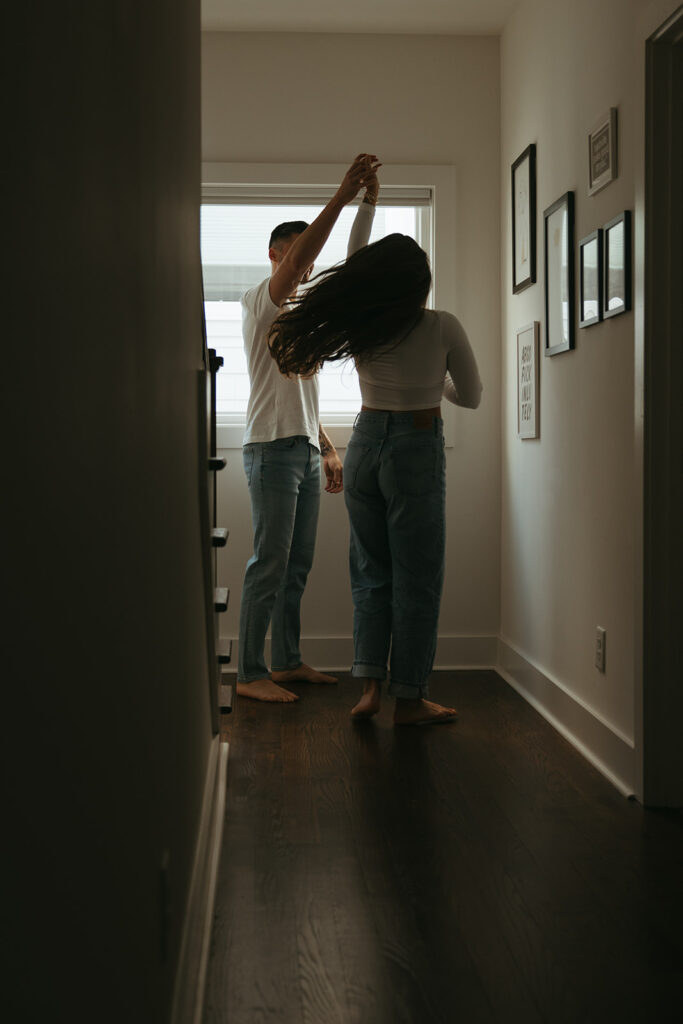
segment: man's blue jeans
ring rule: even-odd
[[[445,460],[442,419],[430,416],[425,427],[425,414],[361,411],[358,415],[344,463],[344,494],[350,520],[350,567],[354,614],[354,676],[383,680],[391,648],[389,695],[402,698],[419,698],[428,695],[428,677],[434,661],[444,568],[445,534]]]
[[[272,670],[283,671],[298,667],[302,661],[299,648],[300,632],[300,602],[313,559],[319,509],[321,480],[319,453],[304,436],[294,436],[265,443],[246,444],[243,449],[243,460],[250,493],[254,534],[254,553],[247,563],[241,600],[238,681],[249,682],[269,676],[264,654],[265,633],[271,623]]]

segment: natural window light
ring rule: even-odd
[[[201,210],[201,250],[208,345],[224,359],[223,367],[217,378],[217,411],[219,424],[243,426],[249,391],[249,382],[242,340],[240,295],[271,274],[266,250],[272,228],[281,222],[293,220],[312,221],[321,209],[327,196],[319,196],[317,203],[304,195],[295,202],[275,202],[255,187],[238,195],[203,195]],[[431,234],[431,194],[429,189],[394,190],[394,195],[382,195],[376,211],[370,242],[395,232],[411,235],[429,254]],[[320,418],[325,425],[351,424],[360,406],[360,394],[355,368],[349,364],[333,363],[323,368],[320,379]],[[344,209],[317,262],[315,270],[322,270],[343,260],[356,208],[355,204]]]

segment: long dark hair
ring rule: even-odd
[[[325,362],[352,358],[359,362],[367,361],[381,350],[402,340],[420,317],[431,285],[431,274],[427,255],[410,236],[392,234],[356,252],[343,263],[322,272],[314,280],[314,285],[277,317],[268,335],[269,347],[282,373],[308,375],[317,371]]]

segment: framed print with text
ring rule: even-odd
[[[522,439],[539,438],[539,366],[538,357],[540,325],[537,320],[518,329],[516,333],[517,345],[518,419],[518,436]]]
[[[514,162],[511,169],[512,199],[512,280],[513,293],[517,293],[536,281],[536,174],[535,145],[531,143]]]
[[[593,125],[589,133],[588,140],[589,174],[589,195],[594,195],[617,177],[617,108],[612,108]]]
[[[544,211],[545,322],[545,355],[550,356],[573,349],[575,336],[575,283],[574,260],[574,193],[570,190]]]

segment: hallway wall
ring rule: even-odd
[[[211,742],[198,497],[198,376],[202,346],[197,194],[199,175],[199,1],[107,0],[92,5],[41,5],[39,21],[32,5],[13,5],[4,22],[17,59],[2,227],[10,264],[3,318],[3,410],[8,453],[3,457],[3,588],[6,599],[4,663],[3,822],[11,837],[5,880],[3,1012],[15,1024],[44,1020],[62,1024],[167,1024]],[[162,864],[167,854],[166,899],[162,904]]]
[[[544,328],[543,210],[568,190],[575,190],[577,263],[579,240],[627,208],[634,212],[642,145],[638,68],[644,41],[634,29],[642,4],[617,0],[555,5],[529,0],[517,6],[501,40],[501,158],[503,314],[502,359],[503,444],[502,455],[501,662],[522,690],[573,736],[628,792],[635,785],[635,667],[640,626],[637,609],[639,493],[636,438],[637,392],[634,311],[583,330],[576,328],[576,350],[540,360],[540,439],[522,441],[517,437],[515,329],[533,320],[541,321],[541,354]],[[532,141],[537,146],[537,283],[515,296],[511,288],[510,165]],[[593,124],[610,107],[618,107],[618,178],[597,194],[588,197],[587,134]],[[607,629],[607,661],[604,675],[594,665],[596,626]]]
[[[455,165],[456,182],[455,277],[447,285],[448,305],[463,321],[478,357],[484,386],[482,404],[476,412],[457,410],[455,447],[447,450],[448,528],[447,573],[440,627],[441,639],[436,661],[443,665],[494,658],[499,615],[499,459],[500,455],[499,374],[499,40],[491,37],[462,38],[422,36],[204,33],[202,60],[202,150],[204,162],[259,163],[347,163],[359,151],[376,152],[385,164]],[[304,655],[330,667],[348,667],[352,658],[351,631],[352,614],[347,563],[347,519],[341,496],[323,495],[316,558],[303,604]],[[250,509],[239,450],[224,450],[229,465],[220,478],[221,519],[231,530],[230,544],[219,560],[221,583],[231,588],[231,605],[223,624],[226,635],[237,636],[240,589],[245,563],[251,552]]]

